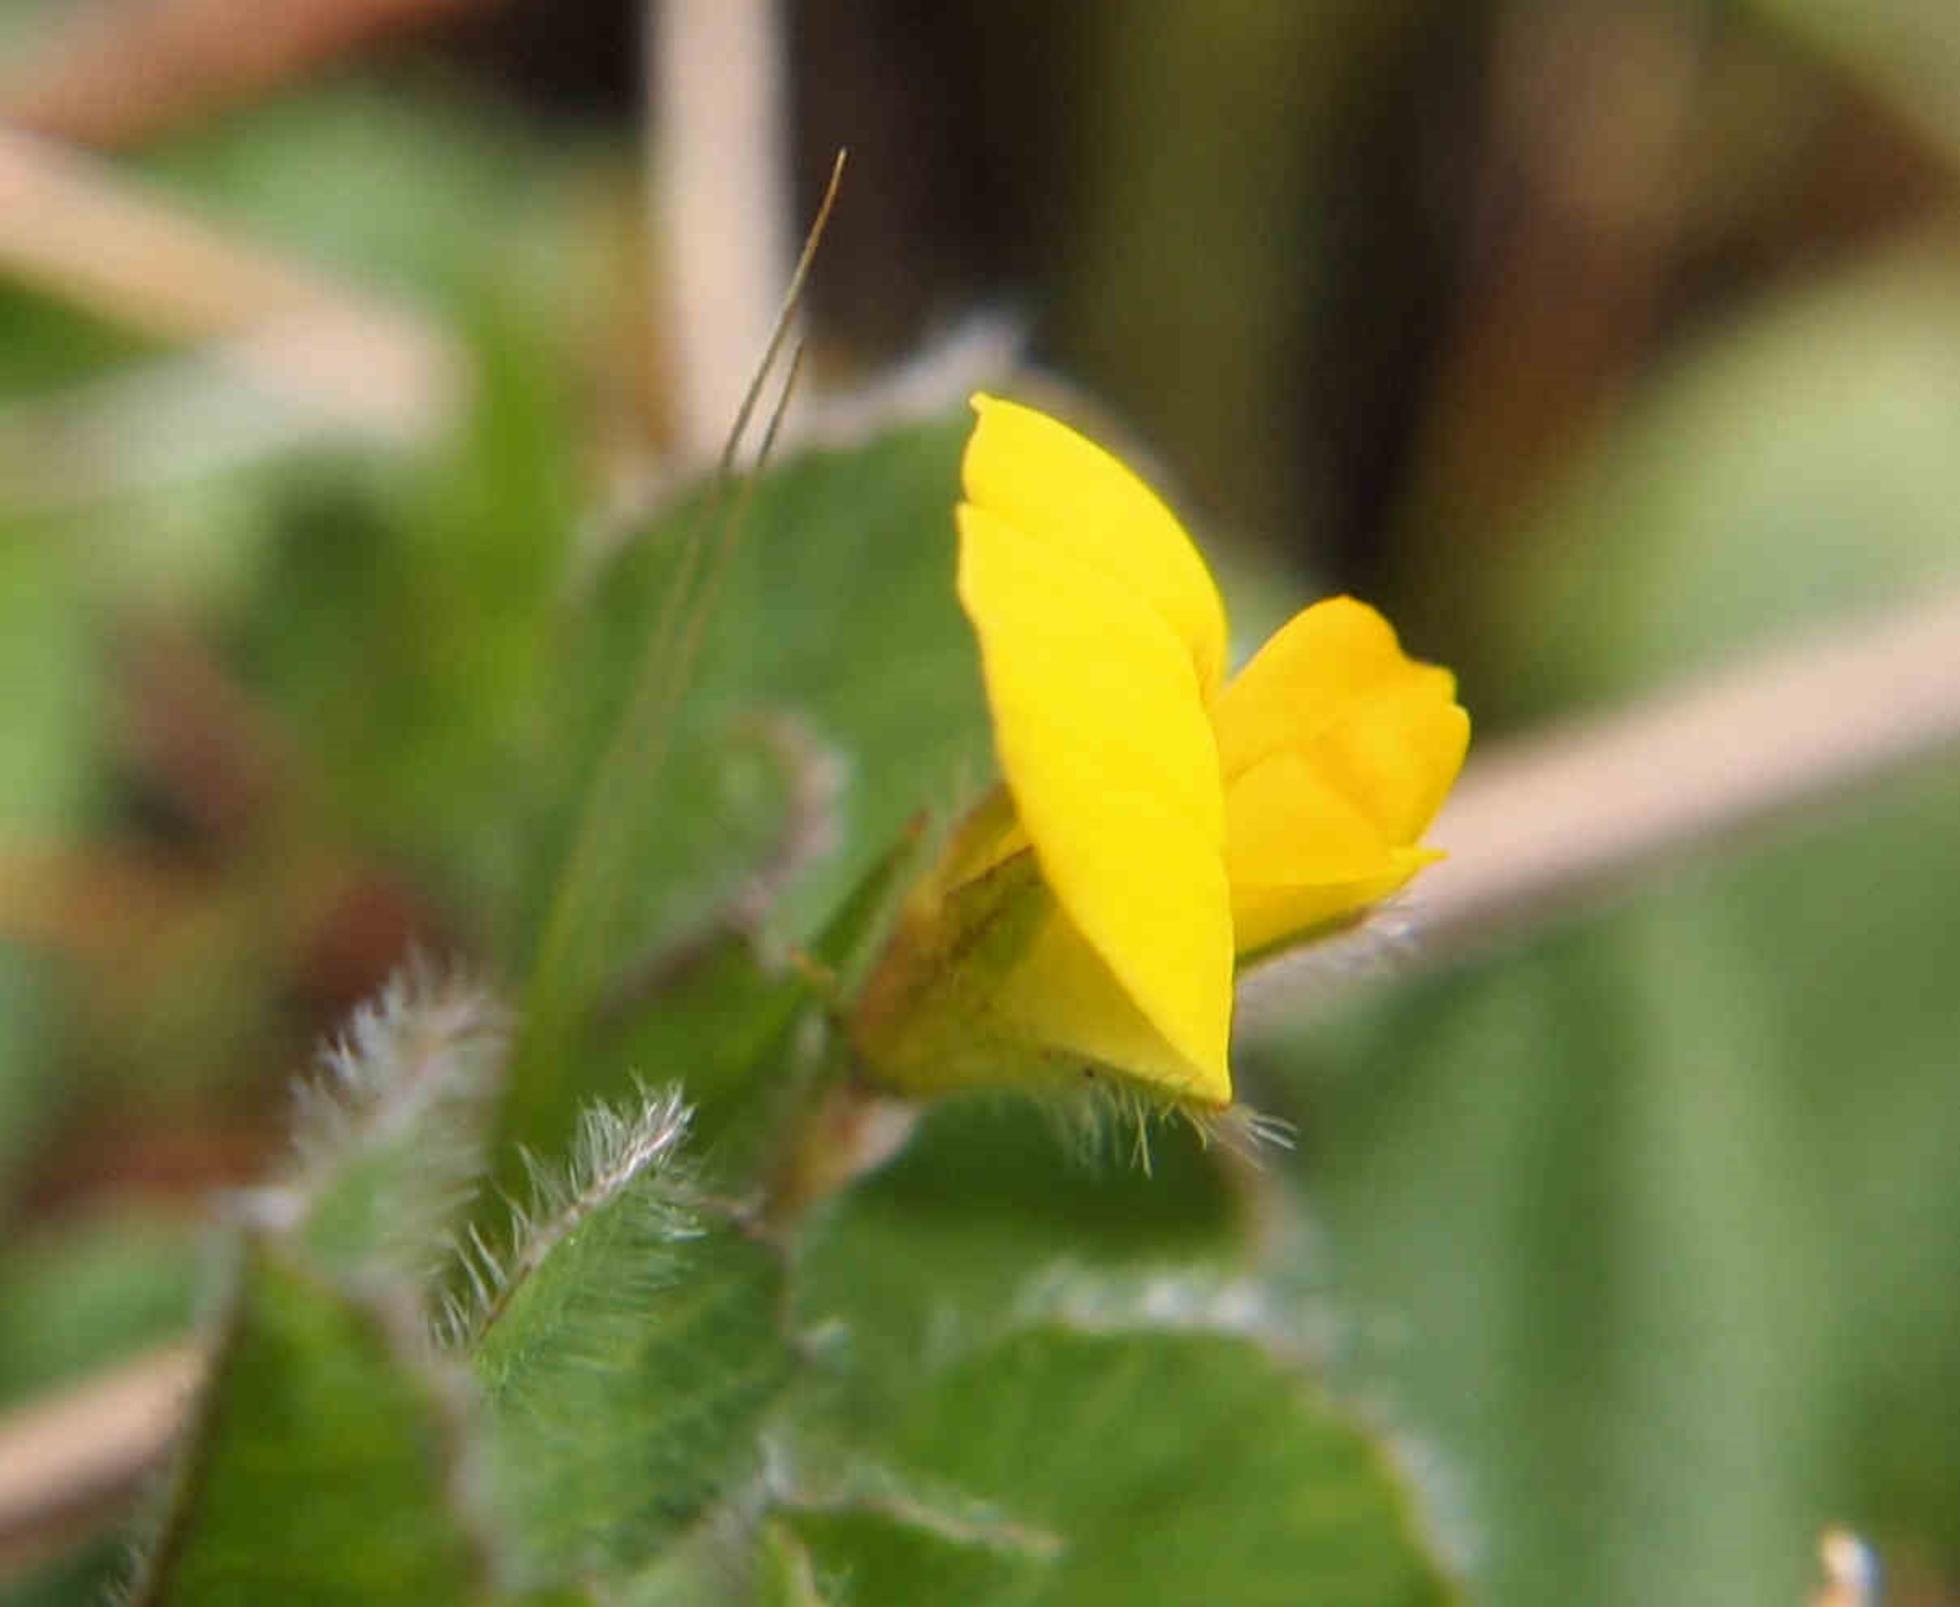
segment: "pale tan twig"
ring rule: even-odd
[[[483,0],[257,0],[93,0],[66,16],[41,48],[24,52],[0,80],[0,120],[52,137],[103,148],[135,144],[189,119],[260,95],[395,31],[433,22],[481,5]]]
[[[769,340],[793,256],[782,0],[647,0],[646,77],[650,103],[649,208],[657,272],[655,325],[671,358],[668,374],[674,452],[685,462],[711,462],[741,402],[756,355]]]
[[[34,1404],[0,1421],[0,1577],[29,1565],[122,1508],[161,1457],[182,1420],[205,1363],[202,1347],[186,1343],[154,1351],[94,1378],[66,1394]]]
[[[247,242],[96,161],[24,134],[0,129],[0,275],[17,277],[125,327],[168,341],[220,341],[224,359],[258,382],[389,435],[416,437],[452,415],[459,398],[463,365],[459,354],[412,311],[350,288]]]
[[[1581,726],[1515,741],[1477,754],[1432,835],[1451,857],[1425,873],[1407,907],[1413,924],[1412,964],[1451,959],[1466,946],[1563,914],[1665,863],[1690,856],[1734,833],[1960,744],[1960,593],[1947,593],[1888,615],[1810,636],[1700,683]],[[1324,989],[1311,948],[1254,974],[1245,988],[1241,1024],[1252,1033],[1282,1022]]]

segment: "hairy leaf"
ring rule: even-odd
[[[782,1274],[777,1255],[690,1191],[674,1160],[686,1123],[676,1102],[656,1097],[628,1117],[601,1109],[588,1113],[568,1179],[551,1190],[506,1266],[486,1269],[480,1307],[463,1321],[492,1424],[495,1487],[513,1542],[533,1572],[626,1569],[645,1561],[755,1465],[757,1425],[788,1379],[792,1359],[782,1330]]]

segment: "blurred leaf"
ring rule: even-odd
[[[214,1382],[179,1460],[166,1527],[153,1543],[134,1599],[139,1603],[225,1604],[255,1602],[465,1604],[481,1599],[483,1564],[456,1509],[452,1412],[424,1362],[407,1358],[397,1319],[339,1292],[260,1245],[251,1245]]]
[[[1960,795],[1949,767],[1745,856],[1651,887],[1633,907],[1382,997],[1342,1022],[1302,1029],[1272,1056],[1309,1135],[1301,1173],[1327,1220],[1361,1330],[1405,1335],[1354,1359],[1371,1386],[1388,1379],[1468,1481],[1491,1600],[1623,1604],[1699,1599],[1766,1606],[1802,1599],[1817,1531],[1837,1519],[1953,1553],[1960,1425],[1952,1412],[1960,1203],[1946,1159],[1960,1142],[1952,1090]],[[1516,545],[1520,563],[1482,572],[1494,621],[1474,649],[1528,710],[1623,697],[1958,575],[1952,515],[1960,484],[1960,298],[1941,250],[1928,246],[1788,297],[1675,366],[1606,436]],[[1857,722],[1867,710],[1790,708],[1791,722]]]
[[[473,1360],[490,1411],[497,1492],[518,1553],[540,1574],[589,1573],[641,1565],[755,1465],[759,1421],[789,1379],[792,1363],[782,1318],[782,1270],[778,1256],[713,1209],[693,1201],[673,1170],[685,1119],[671,1101],[653,1100],[633,1118],[589,1111],[570,1180],[547,1196],[540,1216],[471,1319]]]
[[[190,1327],[202,1275],[201,1230],[196,1224],[119,1211],[97,1219],[46,1229],[11,1244],[0,1262],[0,1324],[0,1406],[28,1398],[64,1382],[128,1358],[145,1347],[182,1334]]]
[[[82,594],[65,556],[31,540],[0,531],[0,685],[7,689],[7,717],[0,725],[0,848],[45,847],[72,837],[87,796],[89,768],[96,756],[93,730],[99,695],[96,649]]]
[[[851,1602],[870,1607],[928,1599],[1090,1607],[1148,1602],[1403,1607],[1454,1600],[1380,1444],[1304,1389],[1251,1340],[1196,1332],[1084,1332],[1045,1326],[1007,1338],[952,1367],[911,1402],[891,1447],[898,1470],[962,1494],[974,1509],[951,1513],[937,1533],[931,1518],[906,1523],[872,1514],[799,1514],[790,1521],[813,1551],[820,1577],[837,1577]]]
[[[1906,597],[1937,578],[1960,579],[1951,510],[1960,492],[1960,291],[1940,246],[1927,245],[1782,300],[1675,366],[1577,468],[1509,549],[1519,560],[1449,582],[1501,588],[1485,597],[1492,614],[1478,639],[1461,644],[1471,660],[1492,667],[1488,683],[1534,713],[1620,695],[1736,655],[1767,638]]]
[[[466,897],[480,921],[509,920],[538,789],[571,785],[567,774],[532,775],[540,731],[551,730],[539,703],[550,669],[574,516],[573,425],[564,386],[545,336],[505,292],[492,286],[460,307],[478,383],[472,412],[458,440],[427,464],[362,466],[346,461],[292,466],[264,486],[260,516],[267,538],[253,589],[238,599],[230,651],[243,679],[262,691],[307,754],[315,809],[352,826],[369,845],[417,856]]]
[[[0,942],[0,1215],[5,1213],[15,1173],[53,1122],[66,1091],[55,1075],[51,1056],[59,1035],[54,968],[47,958]]]
[[[1362,1316],[1402,1337],[1356,1358],[1372,1384],[1388,1379],[1468,1481],[1491,1600],[1642,1604],[1695,1598],[1766,1606],[1801,1599],[1818,1529],[1845,1518],[1881,1538],[1911,1538],[1960,1568],[1960,1363],[1951,1341],[1960,1324],[1960,1112],[1952,1086],[1960,1010],[1951,983],[1960,954],[1950,903],[1960,876],[1960,774],[1950,766],[1786,842],[1651,891],[1637,906],[1386,997],[1263,1056],[1291,1082],[1319,1137],[1302,1166]]]

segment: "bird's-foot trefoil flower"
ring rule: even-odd
[[[915,889],[856,1009],[855,1038],[871,1075],[906,1092],[1045,1085],[1099,1075],[1149,1099],[1200,1112],[1230,1106],[1229,1044],[1236,965],[1355,919],[1440,856],[1421,841],[1461,766],[1470,729],[1449,671],[1409,659],[1378,612],[1344,596],[1301,612],[1228,679],[1225,611],[1213,579],[1186,532],[1158,498],[1118,460],[1052,418],[1012,402],[979,395],[958,510],[960,599],[977,636],[1003,782],[956,830],[933,872]]]

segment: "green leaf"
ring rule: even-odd
[[[675,1167],[685,1117],[672,1099],[651,1099],[629,1118],[599,1108],[588,1113],[569,1180],[545,1193],[545,1205],[504,1269],[491,1269],[479,1308],[463,1322],[491,1420],[496,1490],[514,1544],[533,1572],[545,1575],[630,1568],[647,1561],[724,1492],[755,1469],[759,1423],[789,1378],[793,1359],[784,1336],[782,1270],[777,1255],[711,1206],[696,1200]]]
[[[823,1607],[826,1602],[862,1604],[932,1601],[971,1603],[1034,1601],[1049,1572],[1056,1542],[1048,1535],[985,1534],[949,1521],[936,1523],[930,1514],[862,1505],[790,1510],[779,1515],[765,1535],[791,1554],[798,1571],[787,1574],[775,1600],[787,1607]]]
[[[963,409],[940,421],[897,428],[858,447],[805,451],[766,471],[755,483],[702,650],[693,691],[698,716],[712,723],[734,711],[777,709],[792,713],[819,743],[848,759],[836,808],[836,851],[805,876],[781,924],[803,936],[860,880],[921,808],[954,807],[983,780],[991,764],[977,655],[954,593],[958,461],[971,418]],[[696,496],[674,504],[632,542],[598,583],[586,646],[603,664],[640,641],[682,530],[702,513]]]
[[[1151,1173],[1143,1173],[1129,1154],[1096,1156],[1051,1114],[1017,1100],[950,1101],[930,1110],[900,1156],[819,1213],[802,1234],[797,1261],[799,1327],[829,1335],[836,1399],[810,1398],[854,1425],[887,1413],[944,1351],[981,1342],[1018,1318],[1029,1300],[1059,1300],[1076,1294],[1121,1301],[1168,1275],[1235,1279],[1252,1270],[1244,1216],[1224,1152],[1204,1148],[1184,1126],[1165,1126],[1153,1136]]]
[[[824,1577],[837,1576],[859,1607],[924,1600],[1081,1607],[1149,1602],[1230,1602],[1235,1606],[1410,1607],[1454,1600],[1381,1441],[1334,1410],[1249,1339],[1215,1334],[1126,1331],[1090,1333],[1052,1325],[1009,1336],[949,1369],[911,1402],[889,1448],[898,1472],[962,1494],[972,1507],[942,1522],[896,1522],[869,1514],[803,1514],[793,1520]]]
[[[428,1607],[479,1600],[486,1567],[456,1504],[455,1410],[426,1358],[413,1356],[404,1316],[343,1293],[256,1241],[245,1248],[240,1284],[211,1385],[179,1458],[168,1517],[149,1554],[134,1600],[140,1604],[227,1607],[276,1601],[325,1607],[336,1603]]]
[[[562,791],[565,776],[609,775],[602,801],[587,827],[556,823],[557,848],[540,854],[557,887],[528,901],[530,927],[548,932],[525,1003],[530,1036],[519,1048],[512,1091],[511,1136],[548,1155],[558,1153],[579,1106],[604,1088],[605,1063],[577,1052],[601,999],[647,953],[713,911],[701,890],[725,904],[786,842],[804,846],[764,912],[774,935],[803,941],[871,870],[922,807],[951,806],[986,773],[987,727],[975,653],[954,596],[954,505],[965,417],[893,431],[858,448],[808,452],[766,472],[740,492],[740,533],[729,553],[685,688],[686,702],[656,766],[600,765],[631,715],[640,668],[691,541],[728,514],[706,490],[672,504],[594,579],[548,728],[560,739],[537,770]],[[762,720],[795,731],[804,757],[789,778],[791,795],[830,785],[818,808],[791,806],[771,816],[767,836],[729,831],[732,812],[718,782],[731,746]],[[651,743],[654,732],[632,729],[624,752]]]

